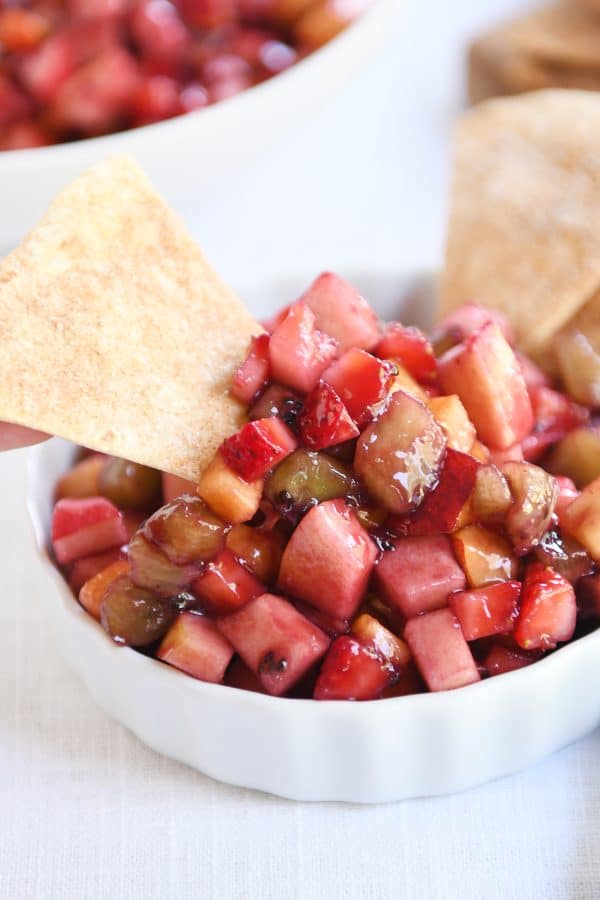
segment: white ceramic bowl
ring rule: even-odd
[[[298,700],[276,698],[197,681],[164,664],[113,644],[98,624],[81,609],[47,554],[54,481],[71,463],[75,448],[57,439],[34,449],[31,456],[29,506],[43,565],[48,575],[48,594],[42,598],[52,611],[65,656],[100,706],[152,748],[227,783],[258,789],[294,799],[377,802],[460,791],[525,767],[591,731],[600,721],[600,692],[594,689],[600,681],[600,629],[529,667],[451,692],[425,694],[363,703]],[[383,316],[402,315],[406,321],[427,319],[428,302],[419,291],[411,292],[411,300],[401,308],[397,298],[406,290],[407,280],[395,273],[353,279]],[[309,279],[291,279],[283,291],[277,284],[255,295],[262,299],[249,303],[257,314],[265,314],[270,304],[288,302]]]
[[[371,8],[335,39],[287,71],[230,99],[196,112],[160,123],[107,136],[37,149],[0,152],[0,195],[2,206],[0,221],[0,250],[10,249],[39,218],[59,189],[91,165],[115,153],[127,152],[135,156],[160,192],[173,204],[224,173],[231,173],[238,165],[263,149],[289,126],[323,105],[371,55],[387,33],[400,0],[375,0]]]

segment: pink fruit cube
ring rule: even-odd
[[[432,346],[429,341],[420,329],[410,326],[405,326],[398,322],[392,322],[387,327],[382,339],[375,348],[374,352],[378,357],[386,359],[394,358],[399,360],[413,378],[422,383],[427,383],[435,381],[437,374],[437,365]]]
[[[191,612],[181,612],[164,637],[157,651],[157,657],[167,663],[202,681],[216,683],[222,682],[226,670],[234,654],[233,648],[213,622],[204,616]]]
[[[327,272],[320,275],[301,298],[316,315],[316,324],[319,329],[337,340],[342,351],[356,347],[370,350],[380,338],[380,326],[376,315],[369,305],[353,286],[337,275]]]
[[[446,606],[450,592],[464,589],[466,585],[465,575],[454,556],[449,538],[444,535],[400,538],[396,543],[395,549],[384,553],[375,569],[376,581],[388,604],[402,613],[407,619]]]
[[[524,580],[519,615],[514,631],[514,637],[518,645],[526,650],[535,649],[547,650],[552,649],[559,643],[570,640],[574,633],[577,613],[575,593],[572,585],[563,577],[551,568],[536,562],[528,566]]]
[[[258,677],[265,690],[270,694],[279,695],[286,694],[325,653],[330,642],[326,635],[297,611],[285,598],[271,594],[263,594],[238,611],[217,621],[218,627],[249,667]]]
[[[243,566],[229,550],[224,550],[211,562],[207,564],[203,571],[192,583],[192,591],[199,598],[201,605],[206,612],[212,615],[226,615],[237,610],[264,592],[264,587],[257,577]]]
[[[572,502],[562,509],[560,520],[562,528],[578,540],[588,551],[595,561],[600,561],[600,476],[586,486]]]
[[[315,315],[306,303],[298,302],[291,307],[283,320],[275,329],[270,339],[269,354],[273,379],[302,393],[307,393],[316,385],[324,371],[337,353],[337,342],[317,329]]]
[[[100,496],[82,499],[61,499],[55,504],[52,521],[52,541],[54,553],[58,562],[62,565],[72,562],[79,558],[94,555],[125,544],[128,538],[122,514],[111,502]]]
[[[20,79],[28,91],[38,102],[43,103],[51,99],[75,69],[78,61],[76,49],[66,32],[60,31],[48,38],[34,51],[26,55],[20,60],[18,68]]]
[[[532,429],[534,421],[530,399],[520,366],[513,351],[496,324],[489,322],[467,340],[448,351],[438,360],[440,383],[444,392],[448,394],[457,393],[477,430],[480,439],[494,449],[505,449],[522,440]]]
[[[331,646],[323,662],[315,687],[313,696],[315,700],[356,700],[360,701],[376,699],[393,680],[390,671],[374,650],[364,645],[353,636],[344,635],[337,638]]]
[[[263,477],[271,469],[294,451],[298,445],[296,438],[289,428],[278,418],[272,417],[253,421],[246,424],[235,434],[225,440],[221,446],[220,451],[228,466],[246,481],[251,482]]]
[[[249,351],[245,360],[235,373],[232,383],[231,390],[232,395],[242,403],[248,405],[252,402],[256,395],[267,383],[269,375],[269,335],[262,334],[252,338]]]
[[[341,399],[332,387],[322,380],[320,382],[307,397],[298,422],[299,438],[303,445],[312,450],[321,450],[350,440],[358,436],[359,430],[353,421]]]
[[[130,18],[130,29],[134,42],[144,57],[169,61],[180,61],[185,54],[191,41],[191,35],[180,17],[177,6],[166,0],[142,0],[134,5]]]
[[[514,581],[507,581],[472,590],[455,592],[449,596],[449,606],[459,621],[466,640],[471,641],[497,634],[511,633],[518,613],[518,603],[522,584]]]
[[[416,661],[419,670],[431,691],[451,690],[477,682],[480,678],[477,666],[462,632],[460,624],[450,609],[440,609],[412,619],[406,625],[404,636]]]
[[[283,554],[279,577],[279,585],[281,590],[339,618],[347,618],[353,615],[364,596],[377,554],[377,548],[367,533],[360,524],[354,512],[346,506],[344,500],[332,500],[320,504],[309,511],[293,533]]]
[[[363,426],[374,418],[377,405],[381,403],[386,396],[396,373],[395,365],[386,360],[381,360],[363,350],[352,348],[325,370],[323,380],[333,388],[345,405],[351,417],[359,426]]]

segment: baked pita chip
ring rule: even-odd
[[[135,162],[127,157],[115,157],[92,168],[59,194],[40,223],[0,265],[0,420],[31,427],[195,481],[222,439],[238,427],[243,410],[228,394],[229,379],[246,352],[250,337],[262,329],[210,267],[182,223],[158,195]]]
[[[441,281],[440,306],[443,315],[469,299],[502,310],[513,323],[520,346],[540,359],[549,340],[600,287],[600,95],[576,91],[545,91],[519,97],[489,101],[463,115],[456,134],[455,163],[444,274]]]

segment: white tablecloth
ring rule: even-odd
[[[255,900],[407,897],[413,900],[597,900],[600,896],[600,734],[595,734],[529,771],[464,795],[369,808],[338,805],[301,805],[221,785],[151,752],[97,709],[58,656],[47,622],[43,580],[34,562],[24,507],[24,454],[19,451],[1,459],[0,558],[4,587],[0,604],[0,899],[5,900],[67,900],[153,898]],[[458,46],[467,34],[498,13],[522,6],[517,0],[457,0],[448,11],[444,0],[426,0],[408,9],[394,44],[349,87],[337,106],[296,134],[285,137],[269,158],[251,166],[229,187],[217,186],[188,215],[211,257],[238,288],[283,271],[404,262],[408,267],[435,260],[441,247],[447,166],[445,140],[460,95]]]

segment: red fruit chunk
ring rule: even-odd
[[[76,560],[73,564],[68,577],[69,585],[74,594],[78,596],[83,585],[99,573],[114,563],[126,560],[126,553],[121,547],[90,556],[81,558]],[[85,603],[81,604],[87,608]],[[99,618],[99,614],[95,617]]]
[[[351,632],[363,645],[369,647],[375,651],[388,668],[394,680],[402,673],[411,660],[411,653],[406,643],[394,633],[389,630],[379,621],[368,613],[363,613],[356,618],[352,625]]]
[[[180,101],[180,84],[176,79],[163,75],[152,75],[145,78],[141,82],[133,102],[133,116],[136,125],[144,125],[168,119],[183,113]]]
[[[179,61],[186,51],[191,37],[189,32],[180,17],[176,6],[166,0],[142,0],[135,4],[130,19],[130,29],[134,42],[144,57],[170,61]]]
[[[350,619],[335,617],[299,600],[295,600],[294,605],[306,618],[322,630],[332,639],[346,633],[350,630]]]
[[[484,662],[484,666],[490,676],[498,675],[525,667],[536,661],[536,657],[528,655],[524,652],[519,652],[500,645],[495,645],[489,652],[485,658]]]
[[[337,340],[342,351],[353,348],[372,349],[380,337],[380,326],[376,315],[369,305],[352,285],[340,277],[332,273],[327,272],[320,275],[301,298],[315,314],[317,328]]]
[[[23,57],[18,63],[18,71],[20,79],[29,93],[40,103],[46,102],[53,98],[60,87],[74,71],[78,63],[77,50],[66,32],[61,31],[46,39],[37,49]]]
[[[465,575],[455,559],[449,538],[443,535],[401,538],[396,543],[395,549],[384,553],[375,569],[376,581],[387,603],[409,619],[420,614],[446,606],[448,596],[451,592],[464,589],[466,585]]]
[[[58,562],[63,565],[79,558],[96,554],[108,549],[121,546],[127,541],[127,533],[121,512],[105,498],[94,497],[82,499],[62,499],[57,502],[54,508],[52,523],[52,540],[54,552]]]
[[[337,343],[331,338],[319,331],[316,326],[316,317],[310,308],[304,303],[298,302],[291,307],[285,317],[272,333],[269,348],[269,353],[273,379],[303,393],[307,393],[316,385],[324,371],[337,353]]]
[[[247,569],[242,565],[230,551],[224,550],[211,562],[207,564],[204,570],[192,583],[192,591],[199,599],[204,610],[211,615],[226,615],[239,609],[264,592],[264,585]]]
[[[351,440],[359,435],[359,431],[349,414],[344,404],[334,389],[324,381],[320,381],[318,385],[310,392],[305,401],[303,410],[298,420],[299,436],[300,442],[306,447],[312,450],[320,450]]]
[[[406,393],[399,391],[391,396],[388,406],[375,422],[364,430],[357,444],[355,459],[355,469],[375,498],[391,513],[404,514],[418,507],[423,501],[426,494],[437,485],[446,449],[446,435],[423,403]]]
[[[185,672],[193,677],[206,682],[221,683],[226,670],[233,656],[234,650],[212,621],[203,616],[193,612],[181,612],[163,639],[157,651],[157,658]]]
[[[589,420],[589,410],[577,404],[565,395],[546,386],[540,386],[530,391],[531,402],[535,420],[535,425],[531,434],[524,438],[522,445],[524,457],[530,461],[537,461],[551,445],[559,441],[570,431],[574,428],[585,423]]]
[[[0,71],[0,127],[4,127],[17,119],[23,118],[31,114],[31,105],[28,99],[11,80]]]
[[[12,123],[0,135],[0,150],[6,151],[35,148],[49,145],[52,141],[49,133],[39,125],[31,121],[25,120]]]
[[[242,403],[246,405],[250,404],[257,394],[267,383],[269,376],[269,335],[262,334],[252,338],[248,355],[236,372],[232,381],[231,392],[234,397]]]
[[[422,332],[417,328],[410,326],[404,326],[397,322],[392,322],[387,326],[384,336],[375,348],[374,352],[378,357],[386,359],[397,358],[413,377],[419,382],[431,382],[435,380],[437,373],[437,365],[431,344]]]
[[[262,524],[261,530],[242,524],[233,527],[227,536],[226,543],[227,547],[245,567],[255,574],[260,581],[267,584],[274,582],[278,574],[283,550],[284,540],[281,534],[276,530],[264,530],[268,525]]]
[[[530,393],[541,387],[551,387],[551,381],[541,368],[534,363],[530,358],[519,351],[515,349],[515,354],[520,365],[521,369],[527,388]]]
[[[513,351],[496,324],[488,323],[467,340],[448,351],[438,360],[440,384],[446,394],[456,393],[464,404],[481,440],[492,448],[505,449],[522,440],[530,431],[534,423],[531,404],[521,369]]]
[[[100,622],[101,608],[105,594],[108,588],[113,581],[128,574],[128,564],[126,559],[114,559],[95,571],[82,585],[78,594],[80,605],[94,618]],[[87,558],[98,560],[99,557]]]
[[[404,636],[412,652],[420,672],[431,691],[450,690],[480,681],[479,672],[468,645],[463,635],[460,624],[450,609],[440,609],[410,620],[406,625]]]
[[[217,620],[217,626],[256,675],[267,692],[274,695],[286,694],[324,654],[329,646],[329,640],[323,632],[311,623],[283,598],[272,594],[263,594],[237,612]]]
[[[377,698],[385,688],[389,686],[392,680],[389,672],[376,652],[371,647],[365,646],[354,637],[343,635],[335,640],[331,646],[323,663],[315,687],[314,700],[372,700]]]
[[[388,527],[399,534],[422,535],[434,535],[440,533],[449,533],[461,526],[461,512],[475,488],[478,471],[482,466],[471,456],[452,449],[448,448],[440,474],[438,485],[426,495],[422,503],[412,516],[402,519],[392,516],[388,521]]]
[[[236,21],[236,0],[178,0],[178,5],[186,22],[193,27],[203,29],[213,29]]]
[[[363,350],[351,349],[329,367],[323,374],[323,380],[331,386],[342,400],[352,418],[360,427],[374,419],[375,407],[383,401],[392,383],[397,370],[393,363],[386,360],[380,360]]]
[[[575,630],[577,610],[574,590],[571,584],[552,569],[536,562],[529,565],[525,573],[519,617],[514,630],[514,637],[518,645],[524,649],[553,649],[558,643],[570,640]]]
[[[346,506],[344,500],[331,500],[320,504],[309,511],[293,533],[283,554],[279,577],[279,585],[282,590],[336,617],[343,618],[351,617],[358,607],[364,595],[377,554],[377,548],[357,519],[355,513]]]
[[[473,590],[461,591],[451,594],[449,598],[449,607],[459,620],[466,641],[470,641],[500,633],[512,632],[518,612],[518,604],[521,588],[520,582],[508,581]]]
[[[7,8],[0,11],[0,45],[5,53],[23,53],[35,49],[47,34],[49,27],[49,22],[41,15],[34,11],[21,8]]]
[[[463,341],[489,323],[493,323],[500,331],[509,344],[514,344],[514,333],[508,319],[498,310],[481,306],[475,303],[465,303],[442,319],[436,328],[436,333],[448,332],[452,334],[456,342]]]
[[[73,17],[79,19],[83,19],[102,20],[121,17],[127,12],[131,4],[130,0],[69,0],[68,4],[69,10]]]
[[[271,469],[294,451],[298,445],[295,437],[288,427],[279,419],[273,417],[251,421],[244,426],[236,434],[225,440],[221,446],[220,451],[228,466],[248,483],[262,477]]]

